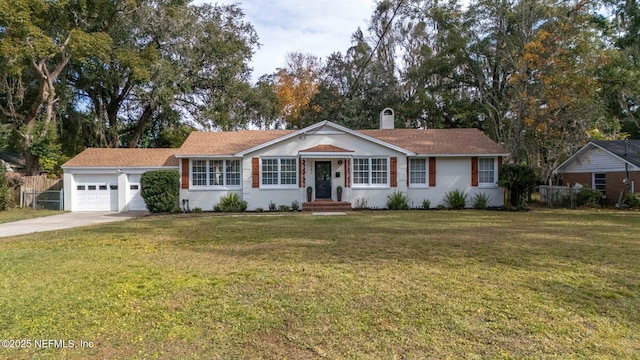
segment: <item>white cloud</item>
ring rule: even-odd
[[[254,80],[262,75],[273,73],[276,69],[285,65],[285,58],[287,53],[292,52],[310,53],[324,59],[330,54],[338,51],[344,53],[351,45],[351,36],[359,27],[366,30],[369,19],[373,12],[376,0],[238,0],[211,0],[220,4],[231,4],[238,3],[239,7],[244,10],[246,20],[253,25],[259,37],[259,42],[263,45],[255,52],[252,64]]]

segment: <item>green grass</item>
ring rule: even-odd
[[[62,211],[41,209],[36,210],[29,208],[12,208],[5,211],[0,211],[0,223],[4,223],[22,220],[41,217],[59,214],[63,213]]]
[[[159,216],[66,231],[11,238],[0,243],[0,339],[73,339],[76,349],[0,349],[0,358],[66,358],[70,359],[175,358],[227,359],[242,358],[336,359],[447,358],[639,358],[640,349],[640,212],[542,210],[520,213],[467,210],[445,211],[358,212],[339,217],[318,217],[309,215],[224,217],[207,214]],[[93,341],[93,348],[79,348],[79,340]]]

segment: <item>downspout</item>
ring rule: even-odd
[[[628,194],[629,193],[630,181],[630,177],[628,163],[627,159],[626,159],[628,155],[628,147],[629,141],[627,138],[625,141],[625,150],[624,154],[625,160],[625,177],[623,180],[624,186],[625,184],[626,189],[624,189],[620,196],[618,207],[622,207],[623,206],[625,201],[624,196],[625,190]]]
[[[630,182],[629,165],[627,160],[625,163],[625,184],[627,188],[627,193],[629,192]],[[625,141],[625,161],[628,154],[628,147],[629,141],[627,138]]]

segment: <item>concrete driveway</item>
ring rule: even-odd
[[[25,234],[47,231],[58,230],[97,224],[122,221],[146,215],[149,212],[143,211],[133,211],[120,213],[110,212],[70,212],[62,214],[13,222],[0,224],[0,238]]]

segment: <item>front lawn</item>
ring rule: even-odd
[[[28,219],[36,218],[59,214],[63,213],[62,211],[41,209],[36,210],[29,208],[11,208],[5,211],[0,211],[0,223],[4,223],[11,222]]]
[[[313,216],[309,215],[221,217],[206,214],[159,216],[84,228],[9,238],[0,242],[0,339],[30,339],[30,349],[0,349],[0,358],[65,358],[69,359],[180,358],[224,359],[245,358],[331,359],[462,358],[638,358],[640,346],[640,212],[550,210],[523,212],[447,211],[354,212],[346,216]]]

